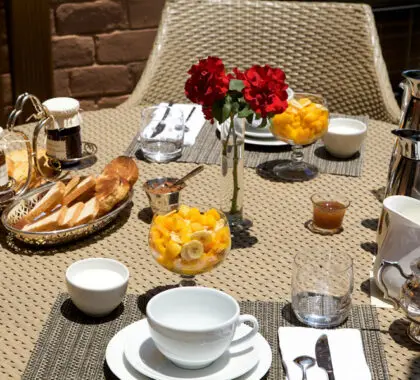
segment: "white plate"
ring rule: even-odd
[[[117,333],[110,341],[106,350],[106,359],[109,369],[121,380],[148,380],[149,378],[136,371],[128,362],[124,355],[124,348],[126,340],[133,337],[141,324],[147,324],[147,320],[141,320],[126,327]],[[271,349],[267,341],[259,333],[253,340],[253,345],[258,351],[260,360],[257,365],[253,367],[250,371],[234,380],[260,380],[267,372],[271,366],[272,358],[272,354]],[[245,325],[241,325],[237,330],[238,337],[247,333],[251,328]]]
[[[288,144],[280,140],[278,140],[271,135],[271,138],[262,138],[264,139],[249,137],[245,136],[245,143],[248,144],[263,146],[281,146],[288,145]],[[216,123],[219,133],[221,129],[220,124]]]
[[[274,139],[261,139],[249,137],[245,137],[245,143],[248,144],[263,146],[283,146],[288,145],[288,144],[280,140]]]

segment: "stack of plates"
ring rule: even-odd
[[[263,128],[259,128],[257,127],[261,120],[256,120],[252,125],[246,122],[245,133],[245,143],[248,144],[264,146],[278,146],[286,145],[288,144],[275,138],[271,132],[268,125]]]

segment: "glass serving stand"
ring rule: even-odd
[[[293,98],[289,101],[289,105],[285,112],[274,116],[271,121],[270,125],[270,129],[273,135],[278,139],[291,145],[292,149],[292,153],[291,160],[285,160],[273,167],[273,173],[276,178],[285,181],[304,181],[312,179],[316,177],[318,173],[317,167],[304,161],[303,146],[312,144],[324,135],[328,129],[329,115],[325,99],[322,95],[306,93],[295,93]]]
[[[218,209],[201,206],[192,207],[181,205],[178,209],[172,211],[165,215],[154,215],[149,234],[149,248],[154,259],[164,268],[181,276],[180,286],[196,286],[195,276],[209,271],[220,265],[224,261],[231,249],[231,236],[228,222],[226,216]]]

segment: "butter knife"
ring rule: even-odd
[[[316,343],[315,350],[317,363],[318,367],[323,368],[327,372],[329,380],[335,380],[332,364],[331,358],[330,347],[329,349],[328,339],[327,335],[323,334],[318,339]]]
[[[173,102],[169,102],[166,110],[161,120],[154,130],[151,136],[151,138],[153,138],[162,133],[165,128],[166,124],[164,122],[165,118],[166,119],[170,112],[170,109],[174,103]]]

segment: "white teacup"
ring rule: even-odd
[[[126,266],[116,260],[105,258],[90,258],[74,262],[66,271],[66,282],[68,291],[71,298],[76,307],[86,314],[95,317],[102,317],[112,312],[121,302],[125,294],[128,284],[129,272]]]
[[[329,124],[327,133],[322,137],[326,150],[332,155],[339,158],[349,158],[359,151],[367,132],[367,125],[360,120],[347,118],[331,118]]]
[[[258,322],[253,315],[240,315],[240,310],[238,302],[228,294],[214,289],[202,287],[182,287],[168,290],[156,295],[148,302],[146,311],[152,339],[160,352],[180,368],[195,369],[206,367],[216,360],[229,348],[247,342],[250,346],[250,340],[257,334],[259,327]],[[233,341],[233,337],[237,327],[244,322],[250,322],[254,328],[247,334],[239,339]]]

